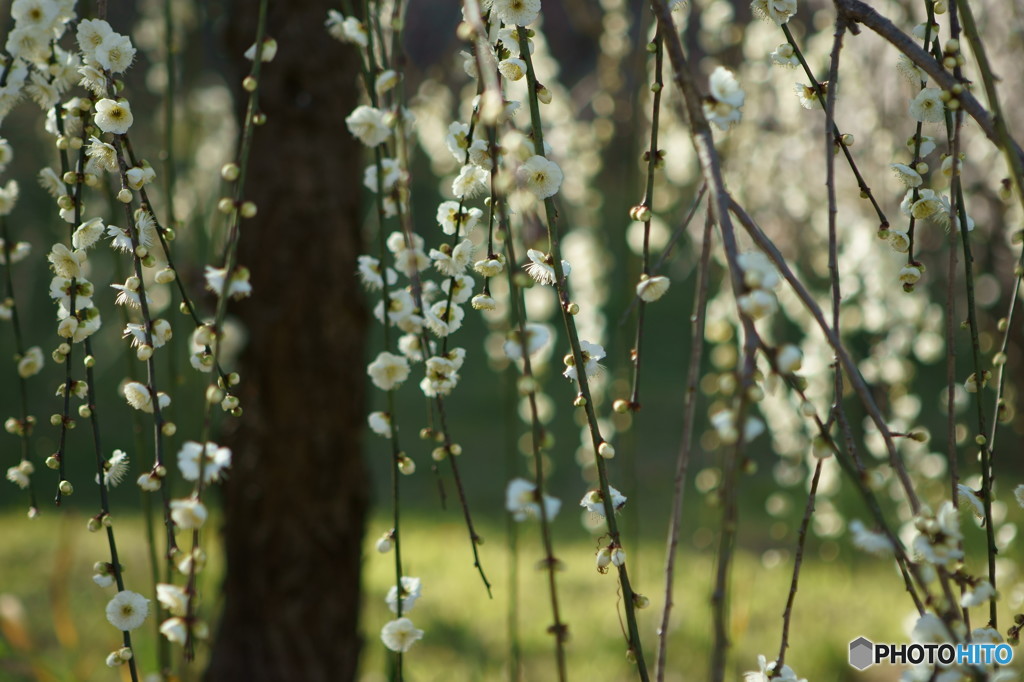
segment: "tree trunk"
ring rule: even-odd
[[[275,60],[265,66],[260,86],[261,106],[268,122],[257,130],[245,194],[258,204],[258,216],[242,223],[239,263],[250,268],[254,295],[234,308],[248,329],[249,339],[242,360],[242,417],[233,438],[234,465],[224,489],[226,568],[223,612],[205,679],[213,682],[272,681],[334,682],[354,679],[359,651],[360,555],[368,496],[367,474],[360,454],[363,419],[365,314],[355,272],[361,244],[358,217],[362,151],[344,128],[343,118],[355,105],[356,52],[330,39],[323,26],[330,4],[321,0],[292,0],[271,4],[267,31],[280,45]],[[242,55],[255,36],[256,3],[236,2],[229,13],[227,45],[240,75],[248,71]]]

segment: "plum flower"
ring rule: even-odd
[[[601,345],[592,343],[581,339],[580,342],[581,353],[584,364],[585,373],[588,378],[593,378],[601,373],[602,367],[599,363],[606,355],[605,349]],[[568,355],[565,359],[566,368],[562,375],[571,380],[578,380],[578,374],[574,359],[572,355]]]
[[[733,72],[719,65],[711,75],[709,82],[710,93],[704,102],[703,107],[705,116],[722,130],[727,130],[732,124],[740,121],[742,114],[740,110],[745,100],[745,94],[735,77]]]
[[[541,517],[541,508],[539,502],[536,485],[524,478],[516,478],[509,482],[506,491],[506,509],[511,513],[516,521],[523,521],[528,519]],[[560,509],[561,503],[558,499],[546,494],[543,496],[544,502],[544,514],[550,522],[557,514]]]
[[[398,603],[401,602],[402,610],[404,614],[412,609],[416,601],[421,595],[421,580],[417,577],[412,577],[402,576],[401,581],[401,598],[399,598],[397,586],[392,585],[387,595],[385,600],[388,607],[393,613],[398,613]]]
[[[129,103],[125,100],[116,101],[105,97],[96,103],[95,123],[103,132],[121,135],[126,133],[134,121]]]
[[[796,0],[754,0],[751,5],[752,8],[757,15],[765,19],[773,21],[777,25],[781,26],[789,21],[790,17],[796,13],[797,8],[797,4]]]
[[[552,285],[556,283],[556,273],[553,266],[554,260],[552,256],[534,249],[528,249],[527,254],[531,262],[525,266],[527,273],[538,283],[544,285]],[[571,267],[567,261],[561,260],[563,275],[567,277],[571,271]]]
[[[541,0],[494,0],[492,7],[493,11],[497,13],[498,17],[507,25],[526,26],[535,21],[541,8]]]
[[[187,480],[194,481],[199,479],[202,459],[203,482],[207,484],[221,479],[224,472],[231,464],[231,449],[224,447],[219,447],[216,443],[208,442],[204,446],[197,442],[187,441],[178,452],[178,465],[183,477]]]
[[[410,619],[405,617],[387,622],[381,630],[381,638],[385,646],[392,651],[402,653],[409,651],[413,644],[424,636],[424,631],[416,628]]]
[[[909,106],[909,114],[916,120],[923,123],[934,122],[942,122],[945,118],[945,105],[940,97],[942,91],[938,88],[923,88],[915,97],[911,102]]]
[[[540,155],[533,155],[517,170],[517,176],[522,186],[533,194],[537,199],[545,199],[552,196],[558,192],[564,176],[559,166],[554,162]]]
[[[408,361],[405,357],[396,355],[383,350],[367,368],[367,372],[375,386],[386,391],[393,389],[405,381],[409,374],[409,366]]]
[[[384,121],[384,113],[378,109],[365,105],[360,105],[344,120],[351,134],[367,147],[375,147],[385,141],[389,136],[391,131]]]
[[[581,500],[580,505],[592,513],[604,517],[605,515],[604,497],[600,489],[596,489],[588,492]],[[609,486],[609,492],[611,499],[611,505],[614,511],[618,511],[625,505],[627,498],[621,494],[618,490],[613,487]]]
[[[148,616],[149,606],[149,600],[135,592],[125,590],[119,592],[112,598],[106,607],[106,615],[108,620],[113,626],[122,631],[128,631],[136,629],[142,625]]]

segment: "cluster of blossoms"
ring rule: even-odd
[[[543,214],[543,204],[560,192],[565,176],[546,145],[537,145],[515,127],[514,117],[523,107],[505,94],[521,86],[529,69],[516,29],[538,19],[539,0],[490,3],[492,61],[502,82],[500,100],[483,84],[470,120],[448,123],[444,146],[455,163],[456,173],[435,215],[442,243],[434,247],[407,227],[408,170],[402,167],[400,135],[408,133],[415,120],[390,97],[389,85],[401,81],[381,64],[366,85],[370,101],[357,107],[345,120],[351,135],[380,155],[364,172],[364,186],[377,195],[381,222],[397,217],[404,227],[384,240],[386,251],[359,256],[358,275],[369,292],[381,294],[373,312],[378,321],[401,332],[393,346],[380,351],[366,369],[374,386],[386,392],[398,389],[422,363],[421,391],[427,398],[440,400],[456,389],[467,354],[463,348],[451,348],[449,337],[460,329],[466,318],[465,304],[482,313],[498,313],[499,302],[491,294],[491,279],[503,275],[519,278],[500,247],[509,236],[505,230],[494,233],[494,222],[532,210]],[[507,508],[517,520],[542,517],[551,522],[560,510],[559,499],[537,493],[537,484],[515,478],[507,489]],[[552,345],[549,327],[523,320],[524,332],[512,329],[503,344],[505,356],[525,369],[524,360]],[[563,287],[572,270],[569,262],[526,244],[525,272],[537,285]],[[331,12],[326,25],[334,37],[362,49],[371,65],[377,58],[366,26],[356,19]],[[400,618],[385,625],[380,635],[388,648],[403,653],[423,634],[399,611]],[[581,346],[585,376],[596,377],[606,352],[599,344],[582,341]],[[391,440],[398,434],[389,412],[372,412],[367,422],[373,432]],[[667,289],[667,278],[656,278],[637,289],[650,301]],[[444,434],[446,444],[431,453],[435,461],[462,450]],[[484,59],[467,53],[466,72],[477,79]],[[399,451],[396,467],[405,474],[416,470],[410,458]],[[377,549],[387,552],[397,540],[394,530],[382,537]],[[541,103],[551,102],[551,92],[538,83],[534,94]],[[532,377],[525,377],[520,392],[538,397]],[[568,360],[564,375],[571,380],[580,380],[574,360]],[[609,458],[615,453],[610,443],[603,443],[600,453]],[[404,577],[397,582],[393,592],[407,591]],[[436,283],[429,278],[432,271],[444,279]],[[485,211],[492,213],[484,235]],[[488,195],[484,208],[473,203]]]
[[[156,386],[153,355],[174,337],[170,321],[156,316],[156,302],[171,298],[156,291],[178,279],[165,251],[174,231],[159,225],[146,194],[157,173],[145,159],[137,159],[126,138],[134,122],[131,104],[118,94],[124,89],[120,77],[136,59],[136,48],[129,37],[116,32],[106,20],[76,17],[74,0],[15,0],[10,7],[15,26],[10,32],[0,62],[4,76],[0,92],[0,121],[21,99],[30,98],[46,113],[45,131],[54,137],[64,173],[47,166],[37,175],[40,185],[55,201],[61,221],[68,226],[69,240],[51,245],[46,257],[53,275],[48,292],[57,307],[57,334],[61,340],[52,353],[53,360],[66,366],[67,374],[56,390],[58,396],[82,401],[77,410],[82,419],[92,418],[97,400],[92,394],[92,338],[103,324],[99,308],[106,300],[125,309],[123,334],[138,360],[148,364],[146,380],[125,380],[119,389],[128,407],[152,415],[157,438],[171,438],[177,428],[160,413],[170,405],[170,396]],[[181,499],[164,499],[168,526],[177,530],[198,531],[210,515],[200,496],[203,486],[222,480],[231,464],[231,451],[212,443],[185,442],[177,456],[181,477],[194,484],[193,494]],[[124,588],[120,564],[99,561],[94,567],[93,581],[102,588],[118,588],[105,609],[109,623],[126,633],[141,627],[151,611],[148,598]],[[159,628],[168,639],[184,644],[191,638],[203,638],[208,630],[188,605],[193,595],[185,588],[163,583],[157,587],[158,600],[171,615]],[[206,285],[219,296],[243,297],[251,293],[246,269],[235,267],[229,274],[227,269],[207,268]],[[129,276],[108,287],[91,280],[108,269],[89,260],[103,245],[130,258]],[[192,366],[207,373],[216,366],[217,323],[200,326],[193,338]],[[125,480],[129,469],[129,455],[116,449],[108,458],[100,456],[96,484],[111,489]],[[124,213],[118,224],[86,212],[86,189],[109,189]],[[194,543],[191,553],[168,547],[178,571],[191,578],[205,563],[205,555]],[[136,478],[142,491],[160,491],[169,472],[159,457],[159,450],[152,468]],[[19,377],[29,378],[43,369],[43,350],[32,346],[18,357]],[[208,391],[207,398],[232,412],[239,410],[237,398],[225,392],[239,377],[223,374],[220,389]],[[65,438],[62,432],[60,450],[46,459],[46,466],[60,471],[59,494],[71,495],[75,488],[64,477]],[[30,255],[28,242],[9,244],[0,239],[0,265],[9,266]],[[12,181],[0,190],[0,219],[12,212],[18,196],[18,185]],[[8,480],[27,488],[35,467],[25,461],[7,471]],[[135,677],[132,648],[124,645],[107,656],[108,666],[129,664]],[[87,523],[91,532],[112,526],[106,497],[102,494],[103,509]],[[8,419],[4,426],[11,434],[27,436],[35,419]],[[251,218],[256,208],[224,199],[221,211]],[[63,431],[75,425],[68,409],[49,420]],[[72,359],[83,358],[89,381],[72,378]],[[9,143],[0,138],[0,173],[13,156]],[[0,319],[12,319],[13,301],[0,302]],[[238,169],[225,166],[222,176],[230,182],[238,178]],[[265,40],[262,61],[272,58],[275,45]],[[194,311],[182,287],[183,312]],[[78,97],[70,91],[77,86],[84,89]]]

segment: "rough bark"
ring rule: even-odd
[[[356,53],[332,40],[323,29],[329,3],[319,0],[271,2],[268,31],[279,43],[276,59],[264,67],[260,101],[269,121],[257,131],[246,194],[259,205],[258,217],[244,222],[238,263],[250,268],[254,296],[234,308],[248,328],[249,340],[242,361],[242,418],[233,437],[234,465],[224,490],[226,562],[223,614],[216,635],[206,680],[335,682],[354,679],[360,644],[358,633],[360,554],[368,496],[367,474],[360,455],[364,383],[363,340],[366,320],[354,272],[360,245],[358,214],[361,169],[360,150],[344,128],[344,116],[355,104]],[[249,67],[240,58],[255,34],[256,2],[234,2],[229,11],[227,46],[240,75]]]

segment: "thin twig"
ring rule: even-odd
[[[816,494],[824,459],[818,459],[812,478],[810,489],[799,531],[791,583],[786,605],[783,614],[783,625],[779,653],[773,670],[780,672],[783,670],[786,651],[789,645],[789,632],[800,572],[804,555],[809,524],[815,507]]]
[[[686,390],[683,407],[683,424],[673,483],[672,509],[666,549],[665,570],[665,600],[658,633],[658,647],[656,667],[656,682],[663,682],[666,668],[670,614],[673,606],[674,582],[676,555],[681,527],[685,484],[691,451],[704,345],[704,337],[711,256],[712,232],[712,221],[709,211],[706,216],[701,255],[698,264],[698,285],[690,318],[692,326],[690,354]]]

